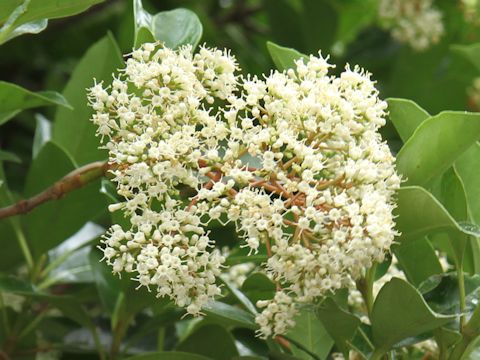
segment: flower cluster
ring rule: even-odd
[[[203,48],[194,54],[188,46],[175,51],[155,44],[146,44],[133,52],[111,87],[96,84],[90,91],[90,103],[96,112],[91,119],[98,127],[98,135],[105,139],[117,191],[126,201],[111,206],[110,211],[121,210],[130,218],[131,228],[127,230],[115,224],[103,239],[105,259],[117,273],[124,271],[137,273],[140,285],[156,288],[159,296],[168,296],[194,316],[199,314],[208,301],[221,292],[215,280],[222,271],[224,258],[209,237],[208,227],[211,221],[235,224],[242,243],[250,253],[265,251],[268,257],[263,270],[278,285],[275,298],[257,303],[262,312],[257,317],[260,335],[266,337],[284,333],[293,326],[298,304],[312,302],[337,289],[347,286],[374,262],[383,260],[394,238],[393,195],[401,182],[394,169],[394,158],[376,130],[385,124],[386,103],[380,100],[369,74],[358,68],[347,68],[337,77],[328,74],[331,66],[322,56],[296,61],[295,68],[284,72],[275,71],[263,78],[237,75],[238,64],[227,51]]]
[[[409,44],[414,50],[421,51],[426,49],[439,41],[444,32],[444,28],[441,12],[433,6],[433,0],[381,0],[379,7],[379,16],[381,24],[384,28],[390,30],[392,37],[401,42]]]

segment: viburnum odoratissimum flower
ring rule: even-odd
[[[98,135],[105,139],[118,192],[126,201],[111,206],[110,211],[121,210],[130,218],[131,228],[126,230],[115,224],[103,239],[105,259],[117,273],[124,271],[137,273],[139,284],[157,290],[159,296],[168,296],[195,316],[208,301],[220,293],[215,279],[222,271],[224,259],[209,236],[209,222],[235,223],[242,243],[252,254],[266,248],[268,259],[262,268],[277,285],[278,291],[273,299],[259,302],[258,306],[263,309],[257,319],[261,335],[265,337],[283,333],[292,326],[298,304],[312,302],[335,290],[348,285],[375,261],[382,261],[394,238],[393,195],[401,182],[394,169],[394,158],[376,130],[385,124],[386,103],[380,100],[369,74],[358,68],[347,68],[337,77],[328,74],[331,66],[322,56],[298,60],[294,69],[283,72],[275,71],[263,78],[237,75],[237,60],[226,51],[202,48],[195,54],[188,45],[175,51],[156,44],[145,44],[133,53],[109,88],[98,84],[90,89],[90,103],[96,112],[91,120],[98,126]]]
[[[444,26],[442,20],[442,14],[438,9],[433,6],[433,0],[381,0],[379,7],[379,19],[382,26],[390,31],[393,37],[400,42],[409,44],[414,50],[421,51],[426,49],[439,41],[444,32]]]

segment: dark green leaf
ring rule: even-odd
[[[333,299],[328,298],[320,304],[317,310],[317,315],[323,324],[328,333],[335,342],[336,346],[345,354],[347,354],[349,349],[348,343],[352,340],[361,322],[356,316],[344,310],[337,305]]]
[[[97,180],[65,195],[64,197],[58,200],[48,202],[37,207],[22,219],[24,224],[33,253],[37,257],[61,243],[80,229],[86,222],[91,220],[106,208],[106,203],[98,191],[101,180]],[[61,147],[52,142],[47,142],[42,148],[33,162],[27,176],[25,190],[25,197],[32,197],[51,186],[57,181],[75,169],[72,159]]]
[[[393,246],[392,249],[396,256],[402,269],[410,282],[416,286],[417,286],[432,275],[441,274],[443,271],[442,267],[433,247],[429,240],[425,237],[421,237],[413,241],[402,241],[398,244]]]
[[[237,307],[220,302],[216,301],[211,301],[203,310],[207,315],[224,320],[230,325],[238,327],[243,327],[253,329],[257,328],[253,315]]]
[[[177,350],[187,352],[203,355],[209,358],[219,360],[230,359],[235,356],[239,355],[235,345],[234,340],[230,333],[220,326],[216,325],[206,325],[199,328],[177,346]]]
[[[436,314],[430,309],[423,299],[421,295],[414,287],[403,280],[394,278],[383,286],[376,298],[372,312],[371,320],[372,324],[373,342],[377,349],[386,352],[397,343],[406,338],[415,336],[440,327],[451,321],[456,317]]]
[[[99,295],[106,311],[112,314],[118,302],[118,299],[121,294],[121,280],[112,273],[111,267],[101,260],[101,254],[93,248],[89,255],[90,264]]]

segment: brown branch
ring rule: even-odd
[[[90,163],[75,170],[65,176],[50,187],[36,195],[28,199],[21,200],[14,204],[0,209],[0,219],[8,217],[27,213],[36,207],[48,201],[60,199],[68,193],[79,188],[80,188],[104,175],[109,168],[108,162],[97,161],[99,162]]]

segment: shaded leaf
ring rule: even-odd
[[[328,333],[335,342],[336,346],[345,354],[347,354],[349,349],[348,343],[352,340],[361,322],[356,316],[344,310],[337,305],[333,299],[327,297],[320,305],[315,312]]]
[[[372,326],[373,342],[378,350],[387,351],[394,345],[404,339],[415,336],[440,327],[453,320],[455,316],[446,316],[437,314],[432,311],[425,302],[420,294],[414,287],[403,280],[394,278],[383,286],[376,298],[371,315]]]
[[[199,328],[184,340],[177,346],[177,350],[187,352],[189,352],[202,355],[212,359],[220,360],[229,359],[235,356],[239,355],[234,342],[232,335],[222,327],[217,325],[206,325]]]
[[[91,220],[106,208],[104,200],[98,192],[100,180],[96,180],[85,186],[69,193],[60,199],[49,201],[35,208],[28,214],[22,218],[30,245],[35,258],[61,243],[80,229],[86,222]],[[53,142],[47,142],[42,148],[32,163],[27,176],[25,188],[25,197],[32,197],[51,186],[57,181],[75,169],[73,161],[64,150]]]

